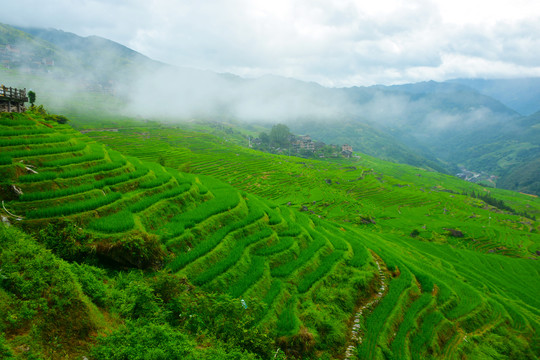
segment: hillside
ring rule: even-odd
[[[316,161],[256,152],[230,143],[225,132],[214,129],[187,130],[155,124],[90,132],[85,135],[56,122],[57,117],[36,111],[25,114],[1,114],[0,133],[3,213],[0,292],[1,332],[0,351],[22,358],[30,357],[148,358],[150,349],[164,356],[181,350],[187,358],[232,358],[255,356],[270,358],[277,353],[306,358],[450,358],[496,356],[531,359],[539,355],[538,332],[540,321],[538,294],[538,223],[531,218],[540,214],[539,199],[506,191],[486,189],[442,174],[385,162],[363,155],[358,160]],[[48,325],[60,312],[71,319],[69,327]],[[28,291],[30,284],[42,284],[39,292]],[[46,306],[35,295],[46,294]],[[15,225],[34,236],[21,234]]]
[[[540,96],[540,78],[522,78],[520,79],[459,79],[451,80],[450,82],[463,84],[477,90],[483,94],[494,98],[523,115],[528,116],[539,111],[538,99]]]
[[[106,118],[133,117],[175,122],[196,119],[230,121],[263,124],[286,123],[296,133],[309,135],[327,143],[347,143],[362,152],[385,160],[433,169],[451,174],[459,173],[462,167],[477,173],[483,172],[495,186],[535,193],[537,187],[517,178],[529,176],[522,170],[537,162],[536,145],[522,140],[519,134],[529,131],[530,125],[525,125],[523,114],[534,113],[538,88],[538,79],[504,80],[482,80],[474,79],[386,86],[327,88],[317,84],[275,76],[247,79],[230,74],[219,74],[208,71],[170,66],[154,61],[126,47],[103,38],[84,37],[54,29],[14,28],[3,24],[0,51],[8,58],[7,69],[0,67],[0,76],[14,86],[33,88],[40,96],[40,101],[55,111],[77,118],[90,116],[95,120]],[[16,48],[6,51],[8,43]]]

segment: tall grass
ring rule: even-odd
[[[405,266],[400,266],[401,272],[400,276],[392,280],[389,285],[389,291],[382,299],[377,307],[373,311],[366,321],[366,335],[364,341],[358,349],[358,357],[362,359],[370,359],[374,358],[377,344],[380,334],[387,322],[387,319],[396,306],[401,295],[407,288],[411,286],[412,276]]]
[[[177,196],[185,192],[191,188],[191,184],[185,183],[167,191],[142,198],[128,208],[130,212],[136,213],[142,211],[147,208],[151,206],[159,201]]]
[[[3,155],[0,155],[0,165],[8,165],[12,163],[12,158],[9,156],[5,155],[1,154]]]
[[[275,254],[283,251],[291,247],[294,243],[295,239],[291,237],[280,237],[280,239],[278,243],[274,245],[267,247],[260,248],[256,253],[258,255],[263,256],[267,256]]]
[[[30,219],[48,218],[53,217],[66,216],[82,212],[93,210],[116,201],[123,196],[119,193],[113,192],[102,197],[94,198],[78,202],[65,204],[60,206],[36,209],[27,212],[26,217]]]
[[[54,135],[56,136],[44,137],[33,137],[29,138],[19,137],[7,139],[0,139],[0,146],[9,146],[30,145],[44,144],[51,143],[55,143],[67,141],[71,138],[66,135]]]
[[[281,277],[289,276],[294,271],[300,267],[312,258],[318,250],[324,246],[326,241],[322,238],[318,238],[313,240],[305,250],[301,252],[297,259],[291,261],[273,269],[271,271],[272,276]]]
[[[6,117],[4,117],[0,118],[0,125],[7,126],[19,126],[24,125],[22,126],[31,125],[36,125],[36,122],[30,119],[19,116],[14,115],[16,114],[11,113],[10,115],[13,117],[17,117],[15,118],[10,119]]]
[[[173,217],[164,230],[166,238],[171,238],[182,234],[184,230],[192,227],[201,222],[209,217],[231,209],[237,206],[240,201],[239,193],[231,188],[223,188],[219,189],[212,189],[216,197],[206,202],[187,212],[179,214]]]
[[[122,232],[130,230],[135,226],[133,215],[130,211],[124,210],[102,218],[100,218],[90,223],[88,226],[90,229],[100,231],[100,232],[111,233]]]
[[[86,183],[78,186],[54,190],[22,194],[19,200],[22,201],[33,201],[50,199],[72,195],[96,189],[102,188],[106,186],[110,186],[133,179],[143,176],[150,171],[146,168],[139,168],[135,172],[122,174],[117,176],[103,179],[98,181]]]
[[[144,182],[139,185],[140,188],[147,189],[157,187],[162,185],[168,182],[173,177],[169,174],[165,173],[161,174],[154,179],[150,180]]]
[[[246,247],[272,235],[272,230],[268,228],[241,239],[236,243],[234,247],[230,250],[225,258],[215,264],[209,269],[202,273],[194,279],[194,284],[200,286],[212,280],[226,271],[235,264],[236,264],[243,254]]]
[[[78,177],[91,174],[100,172],[111,171],[123,166],[127,163],[125,159],[122,161],[116,161],[98,165],[87,168],[71,170],[69,171],[59,173],[55,172],[44,172],[36,174],[31,174],[20,176],[17,181],[24,183],[33,182],[38,182],[48,180],[52,180],[57,178],[64,179]]]
[[[310,289],[316,281],[320,280],[324,276],[328,273],[335,264],[343,257],[344,251],[340,250],[335,251],[321,260],[321,264],[312,272],[308,274],[302,278],[298,285],[298,293],[304,293]]]
[[[238,297],[242,295],[245,291],[259,280],[263,276],[265,267],[265,258],[262,256],[253,256],[251,260],[250,266],[244,276],[237,280],[237,282],[230,286],[227,292],[233,297]]]
[[[405,313],[401,324],[392,343],[391,348],[394,356],[398,359],[404,359],[408,358],[407,337],[410,331],[416,326],[417,314],[428,305],[432,298],[431,293],[425,293],[413,303]],[[417,354],[420,349],[412,348],[414,354]]]
[[[103,150],[102,146],[94,145],[90,145],[91,152],[85,155],[72,157],[64,158],[53,160],[43,163],[43,167],[48,167],[63,166],[98,160],[103,159],[105,154]]]
[[[276,329],[278,336],[283,336],[292,335],[298,332],[300,326],[300,322],[296,313],[296,308],[297,298],[293,296],[287,303],[284,309],[278,318],[277,325],[277,329]]]
[[[79,151],[84,149],[87,145],[84,143],[79,143],[74,145],[67,145],[52,147],[47,147],[28,150],[20,150],[8,151],[3,155],[9,156],[13,158],[28,157],[32,156],[49,155],[62,153],[73,152]]]
[[[209,238],[204,240],[189,252],[180,253],[168,266],[174,271],[177,271],[196,259],[204,255],[217,246],[222,239],[228,234],[234,231],[242,228],[258,220],[264,216],[264,213],[257,208],[255,209],[250,209],[248,216],[241,221],[235,222],[221,228],[212,234]]]
[[[19,136],[36,135],[53,133],[55,131],[54,130],[47,128],[32,128],[30,129],[20,129],[16,130],[10,129],[8,130],[0,129],[0,136],[8,137],[11,136]]]

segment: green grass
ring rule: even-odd
[[[105,217],[100,218],[90,223],[88,226],[90,229],[102,232],[109,233],[115,233],[127,231],[133,229],[135,225],[133,214],[129,211],[124,210]]]
[[[331,269],[343,256],[343,251],[335,251],[321,260],[321,264],[312,272],[308,274],[302,278],[298,285],[298,293],[304,293],[310,289],[316,281],[320,280],[324,276],[328,273]]]
[[[214,264],[214,266],[202,273],[193,280],[194,284],[199,285],[203,285],[222,274],[236,263],[237,263],[244,253],[246,247],[272,235],[271,229],[266,229],[246,237],[241,238],[229,252],[227,256],[222,260]]]
[[[259,280],[263,276],[265,268],[265,258],[262,256],[253,256],[251,261],[250,266],[246,272],[246,274],[229,287],[228,292],[232,297],[240,297],[245,291]]]
[[[530,259],[540,247],[537,222],[492,208],[479,199],[461,194],[488,190],[442,174],[370,158],[319,161],[272,155],[249,150],[207,133],[142,124],[114,133],[89,133],[93,140],[106,142],[108,148],[62,125],[45,131],[34,121],[25,125],[0,127],[5,141],[0,144],[0,170],[5,176],[1,183],[6,209],[39,221],[23,221],[21,225],[35,228],[63,217],[74,217],[81,232],[92,236],[91,251],[123,245],[127,255],[145,257],[150,251],[166,250],[168,257],[160,263],[171,273],[144,291],[135,291],[129,296],[153,298],[175,317],[174,323],[192,330],[203,325],[176,315],[189,313],[194,302],[214,301],[220,292],[232,296],[238,307],[238,296],[262,297],[261,307],[253,306],[257,329],[266,329],[294,348],[310,332],[313,336],[318,355],[341,359],[348,337],[350,320],[357,306],[373,300],[381,280],[373,259],[380,259],[389,288],[378,304],[362,314],[362,343],[358,348],[361,358],[472,358],[474,343],[489,348],[494,357],[509,358],[534,353],[540,315],[538,262]],[[514,209],[540,215],[540,199],[490,188],[490,196],[502,200]],[[167,276],[184,277],[206,296],[173,300],[177,283],[167,285]],[[116,293],[110,299],[124,298],[124,305],[104,310],[124,321],[117,308],[127,312],[130,297]],[[118,281],[129,287],[139,283],[126,280],[136,275],[133,271]],[[23,175],[26,165],[35,165],[38,175]],[[460,229],[465,237],[453,238],[446,229]],[[70,233],[65,244],[84,244]],[[125,158],[110,148],[141,158]],[[18,199],[11,184],[25,192]],[[491,346],[493,338],[500,338],[503,346]],[[145,162],[160,160],[165,166]],[[161,319],[158,309],[152,317]],[[466,334],[472,343],[462,340]]]
[[[101,197],[89,199],[81,202],[66,204],[54,207],[37,209],[26,212],[26,217],[29,219],[36,219],[67,216],[96,209],[114,202],[120,199],[122,195],[116,192],[112,192]]]

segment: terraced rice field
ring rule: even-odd
[[[0,126],[2,190],[6,219],[34,230],[54,218],[72,218],[101,244],[121,244],[138,234],[157,240],[167,256],[164,266],[208,292],[224,292],[243,301],[246,306],[259,308],[256,326],[270,330],[280,347],[290,355],[329,355],[335,358],[399,359],[480,357],[490,353],[507,354],[517,349],[530,358],[538,354],[540,270],[534,251],[539,248],[538,222],[498,210],[460,193],[475,186],[410,166],[396,170],[388,164],[366,157],[354,162],[316,161],[261,153],[228,144],[210,135],[165,128],[122,129],[118,132],[92,132],[90,138],[77,133],[71,127],[26,117],[19,122],[3,121]],[[521,202],[536,212],[540,207],[538,200],[522,197]],[[498,346],[503,338],[506,350]]]

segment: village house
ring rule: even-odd
[[[298,135],[300,136],[296,136],[294,141],[292,142],[293,148],[295,151],[306,150],[311,151],[315,151],[315,141],[314,143],[309,135]]]
[[[353,152],[352,146],[347,144],[343,144],[345,145],[342,145],[342,152],[341,152],[344,157],[350,158],[352,156]]]

